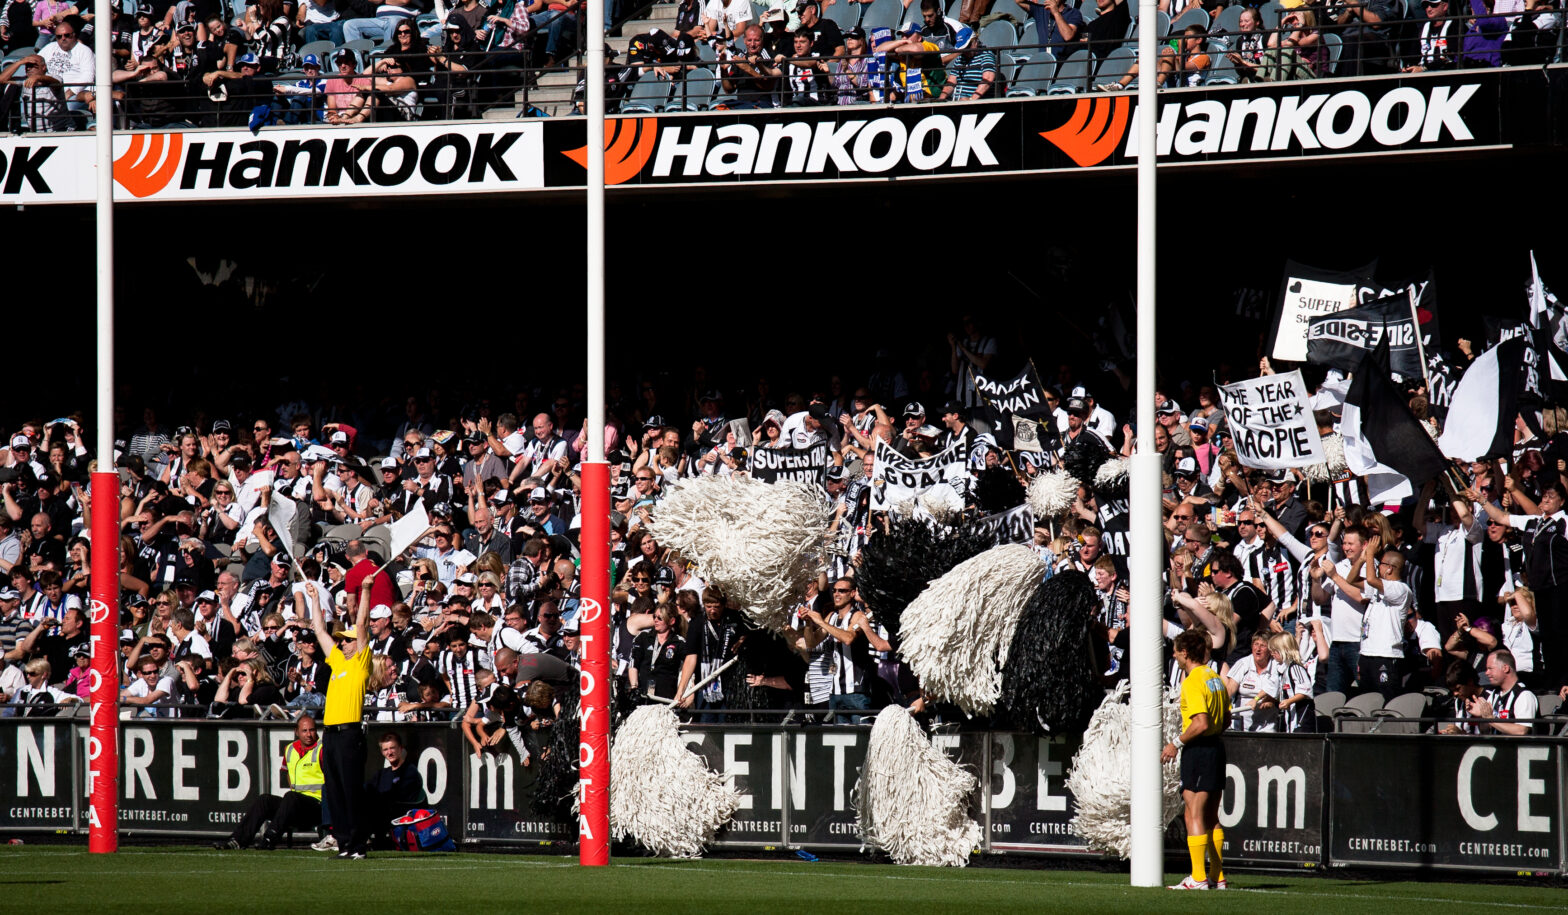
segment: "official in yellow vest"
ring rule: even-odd
[[[254,839],[254,847],[260,850],[272,850],[285,832],[301,829],[319,829],[322,819],[321,799],[324,780],[320,758],[322,746],[318,739],[317,722],[308,713],[296,721],[295,738],[285,750],[288,790],[281,796],[265,791],[252,803],[235,831],[229,837],[214,844],[214,849],[225,850],[250,847]],[[265,824],[265,834],[258,835]]]

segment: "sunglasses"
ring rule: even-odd
[[[853,589],[849,588],[833,588],[833,593],[853,593]]]
[[[1309,532],[1309,536],[1313,538],[1323,537],[1327,537],[1327,532],[1320,530],[1313,530]]]

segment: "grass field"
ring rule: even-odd
[[[0,847],[0,911],[251,912],[303,911],[328,915],[373,910],[379,913],[453,912],[720,912],[724,913],[863,912],[893,913],[1061,910],[1073,913],[1258,912],[1406,913],[1463,908],[1469,912],[1568,909],[1568,891],[1542,886],[1282,877],[1269,874],[1234,874],[1229,892],[1197,894],[1129,888],[1125,874],[981,867],[953,870],[852,863],[805,863],[794,859],[673,861],[626,858],[605,869],[580,869],[572,858],[468,853],[449,855],[378,854],[359,862],[338,861],[311,851],[219,852],[186,848],[126,848],[111,856],[91,856],[78,846]]]

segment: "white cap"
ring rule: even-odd
[[[380,619],[387,619],[391,618],[392,614],[391,608],[383,603],[372,608],[369,613],[369,619],[373,620]]]

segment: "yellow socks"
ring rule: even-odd
[[[1210,843],[1209,835],[1188,835],[1187,839],[1192,865],[1191,875],[1195,881],[1203,882],[1207,880],[1207,873],[1205,857],[1205,853]]]
[[[1225,879],[1223,868],[1222,853],[1224,834],[1223,828],[1217,825],[1209,832],[1210,844],[1212,849],[1214,877],[1216,881]]]

